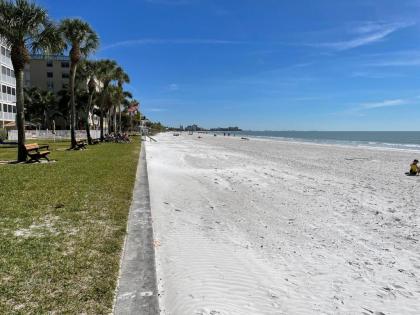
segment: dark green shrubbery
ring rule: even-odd
[[[7,140],[7,131],[4,129],[0,128],[0,142],[2,142],[6,140]]]

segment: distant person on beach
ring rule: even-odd
[[[410,168],[409,175],[413,176],[418,174],[420,173],[420,169],[418,165],[419,160],[415,159],[410,166]]]

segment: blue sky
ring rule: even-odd
[[[133,81],[127,87],[141,103],[141,109],[150,118],[172,126],[195,123],[207,127],[236,125],[245,129],[264,130],[420,130],[420,0],[391,1],[387,0],[356,0],[348,1],[326,0],[309,1],[251,0],[131,0],[111,1],[76,0],[68,1],[39,0],[56,20],[66,16],[83,18],[91,24],[101,37],[101,48],[93,58],[113,58],[126,69]]]

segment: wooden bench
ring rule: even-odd
[[[26,152],[30,159],[28,162],[40,162],[40,159],[44,158],[48,161],[49,161],[48,156],[50,153],[49,149],[49,145],[41,145],[41,146],[36,143],[31,143],[33,144],[26,144],[25,147]],[[42,149],[47,149],[44,151],[39,151]]]
[[[85,140],[77,140],[76,143],[76,148],[74,149],[78,150],[82,150],[87,148],[87,144]]]

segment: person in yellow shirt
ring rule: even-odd
[[[419,160],[415,159],[410,166],[410,168],[409,175],[413,175],[412,176],[416,175],[420,173],[420,169],[418,165]]]

